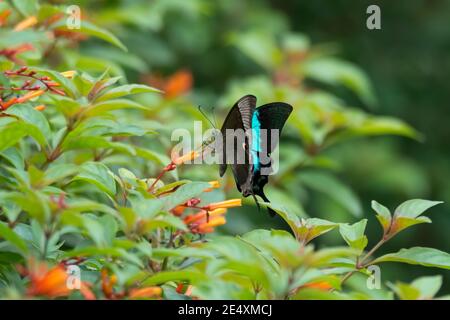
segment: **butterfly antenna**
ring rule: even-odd
[[[217,126],[216,124],[215,117],[213,118],[214,122],[214,124],[211,120],[206,114],[203,110],[203,109],[199,104],[198,109],[202,115],[206,118],[213,128],[217,130]],[[203,153],[204,149],[205,148],[211,148],[210,145],[211,143],[215,141],[215,135],[214,137],[204,141],[203,140],[202,147]],[[214,138],[214,141],[213,139]]]
[[[198,109],[201,113],[208,121],[212,126],[212,127],[217,128],[217,126],[215,124],[215,117],[214,120],[214,124],[211,120],[206,114],[203,110],[201,106],[199,104]]]
[[[217,125],[215,111],[215,105],[212,109],[213,120],[215,125],[214,127],[217,128]]]

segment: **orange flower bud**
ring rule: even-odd
[[[242,206],[242,200],[240,199],[229,199],[231,200],[227,200],[215,203],[210,204],[204,207],[205,210],[211,211],[218,208],[229,208],[233,207]]]
[[[179,283],[177,286],[176,291],[177,293],[181,294],[183,293],[184,285],[183,283]]]
[[[11,10],[7,9],[3,10],[0,14],[0,26],[1,26],[5,25],[7,20],[11,13]]]
[[[17,24],[14,28],[14,31],[21,31],[26,29],[37,24],[38,21],[36,17],[34,16],[30,16]]]
[[[173,164],[178,165],[188,162],[192,161],[200,155],[199,153],[195,151],[191,151],[191,152],[177,158],[173,158],[172,161]]]
[[[39,106],[35,106],[34,109],[38,111],[42,111],[45,110],[46,106],[44,105],[37,105]]]
[[[156,298],[161,296],[162,294],[162,290],[160,287],[154,286],[150,287],[135,289],[130,290],[129,298]]]
[[[191,89],[193,82],[192,72],[185,70],[180,70],[174,74],[169,78],[164,86],[165,96],[167,98],[174,98],[179,96],[187,92]]]
[[[52,81],[51,82],[47,82],[47,86],[52,87],[56,87],[60,86],[60,84],[56,82]]]
[[[177,206],[171,210],[172,214],[174,214],[176,216],[181,216],[186,208],[186,207],[182,205],[178,205],[180,206]]]
[[[306,284],[301,287],[306,288],[312,288],[321,290],[326,291],[327,291],[333,288],[328,282],[324,281],[320,281],[318,282],[314,282]]]
[[[207,182],[212,186],[209,188],[205,189],[205,192],[209,192],[216,188],[219,188],[220,186],[220,185],[219,181],[216,180],[214,181]]]

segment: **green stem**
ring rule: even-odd
[[[382,238],[371,250],[370,250],[361,259],[357,258],[356,262],[355,267],[357,270],[361,269],[367,266],[368,265],[367,260],[369,258],[388,240],[384,234]],[[342,285],[357,271],[355,270],[349,272],[345,275],[341,281],[341,285]]]

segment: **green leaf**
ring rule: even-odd
[[[38,10],[39,6],[39,4],[37,0],[12,0],[12,2],[15,8],[23,15],[27,17],[36,14]]]
[[[302,219],[300,227],[298,227],[297,232],[299,239],[307,243],[313,239],[334,229],[339,226],[339,224],[322,219],[316,218],[310,218],[308,219]]]
[[[331,292],[318,289],[310,288],[303,288],[298,291],[292,296],[289,298],[292,300],[341,300],[348,299],[346,296],[338,292]]]
[[[428,217],[422,216],[417,218],[401,217],[395,218],[395,219],[389,231],[389,236],[391,237],[396,234],[405,229],[414,225],[424,223],[431,223],[431,221]]]
[[[359,68],[351,63],[333,58],[321,58],[311,59],[304,64],[304,71],[307,77],[332,85],[342,85],[348,88],[358,94],[362,101],[372,107],[376,101],[370,81],[366,74]]]
[[[108,167],[101,163],[95,162],[88,162],[81,165],[80,172],[72,181],[78,180],[85,181],[92,184],[96,186],[101,190],[107,193],[112,197],[116,192],[116,185],[115,180],[113,175],[108,168]]]
[[[82,111],[82,117],[87,118],[102,115],[110,111],[122,109],[137,109],[146,110],[147,108],[137,103],[130,100],[122,99],[117,99],[115,100],[110,100],[94,104],[93,106],[89,107]]]
[[[418,199],[414,199],[406,201],[397,207],[394,214],[392,224],[389,230],[389,236],[391,237],[403,230],[413,225],[424,223],[430,223],[431,221],[428,217],[420,216],[422,213],[431,207],[443,202],[437,201],[433,201]]]
[[[377,218],[382,226],[384,231],[386,232],[389,228],[391,223],[391,215],[390,210],[381,204],[374,200],[371,203],[372,208],[377,214]]]
[[[154,230],[158,228],[175,228],[179,230],[185,231],[189,231],[188,230],[185,223],[179,218],[170,214],[161,214],[156,217],[146,221],[143,228],[144,232],[148,232]]]
[[[399,217],[403,217],[416,218],[428,209],[438,204],[443,203],[442,201],[432,201],[420,199],[413,199],[404,202],[395,209],[394,216],[395,218]]]
[[[50,167],[45,171],[45,180],[46,184],[51,184],[55,182],[62,181],[67,177],[74,175],[79,172],[79,166],[78,166],[74,164],[66,163],[56,164],[52,163]]]
[[[446,269],[450,269],[450,254],[433,248],[421,247],[413,247],[408,249],[402,249],[396,253],[392,253],[384,255],[374,260],[371,264],[376,264],[384,262],[399,262],[416,265],[421,265],[429,267],[434,267]]]
[[[25,165],[24,156],[19,150],[20,149],[16,148],[12,147],[7,149],[0,153],[0,156],[4,157],[4,158],[12,164],[15,168],[19,170],[23,170]]]
[[[46,141],[45,137],[35,125],[27,123],[23,121],[15,121],[1,127],[0,128],[0,137],[1,135],[0,144],[0,152],[14,145],[18,142],[24,137],[28,135],[32,136],[41,146],[46,146]]]
[[[180,187],[180,186],[191,182],[190,180],[179,180],[165,185],[157,189],[156,195],[161,195],[159,194],[165,193],[172,190],[177,188]]]
[[[114,142],[109,140],[110,138],[98,136],[89,136],[75,137],[72,135],[66,139],[62,145],[61,149],[65,151],[69,150],[84,149],[92,149],[97,150],[101,148],[116,150],[120,152],[129,154],[130,155],[134,155],[135,151],[133,147],[127,144],[118,142]]]
[[[130,85],[125,85],[113,88],[103,93],[94,100],[97,102],[104,101],[114,99],[125,96],[130,95],[142,93],[161,93],[162,91],[158,89],[144,85],[140,84],[128,84]]]
[[[300,175],[301,181],[308,187],[312,189],[323,193],[327,195],[337,202],[343,207],[348,210],[351,214],[357,217],[361,216],[362,212],[362,207],[360,202],[358,198],[351,189],[338,180],[333,176],[329,174],[322,172],[305,172]]]
[[[96,219],[87,215],[82,215],[74,212],[66,211],[61,214],[60,218],[62,224],[74,226],[86,231],[89,236],[94,242],[98,247],[104,247],[106,244],[104,230],[103,225]]]
[[[239,33],[231,34],[230,38],[230,42],[246,55],[252,59],[261,66],[269,70],[274,69],[282,60],[282,53],[271,35],[262,31],[252,31],[244,33]]]
[[[141,268],[144,268],[142,261],[135,255],[128,252],[122,248],[109,248],[89,247],[81,248],[66,252],[64,255],[66,257],[74,257],[85,256],[90,257],[95,256],[99,256],[103,257],[103,256],[116,258],[120,258],[130,262],[136,265]]]
[[[191,283],[195,283],[202,280],[206,280],[206,275],[200,272],[192,270],[182,270],[180,271],[163,271],[156,274],[152,276],[143,282],[141,286],[149,286],[163,284],[170,281],[187,281]]]
[[[396,294],[401,300],[418,300],[420,297],[420,289],[416,288],[411,285],[399,282],[394,285],[388,285]]]
[[[167,211],[179,205],[184,203],[192,198],[199,197],[207,189],[211,187],[208,182],[192,182],[183,185],[179,187],[176,191],[172,193],[168,196],[161,199],[165,202],[163,206]]]
[[[442,285],[443,281],[443,280],[442,276],[438,275],[436,276],[431,276],[421,277],[417,279],[414,280],[411,284],[413,287],[418,288],[421,294],[421,298],[426,299],[432,299],[438,292]]]
[[[264,203],[262,204],[270,208],[276,212],[287,223],[293,232],[296,236],[297,237],[299,236],[298,231],[299,226],[301,226],[300,218],[297,215],[293,214],[277,203]]]
[[[0,237],[4,238],[6,240],[16,247],[21,253],[25,254],[28,252],[28,248],[26,242],[18,235],[7,225],[2,222],[0,222]]]
[[[3,264],[15,264],[22,263],[24,259],[23,260],[23,256],[13,252],[1,252],[0,250],[0,266]]]
[[[48,143],[46,138],[51,136],[51,131],[50,126],[47,120],[44,115],[40,112],[36,110],[28,104],[18,104],[13,106],[7,110],[7,113],[14,115],[18,117],[31,125],[34,125],[40,132],[39,136],[40,136],[39,140],[45,141],[45,145],[49,144]]]
[[[425,276],[414,280],[412,283],[408,284],[402,282],[398,282],[394,285],[390,285],[393,291],[398,295],[400,299],[405,300],[424,300],[433,299],[438,292],[442,285],[443,280],[441,276]]]
[[[65,77],[60,73],[59,72],[47,69],[38,68],[34,67],[33,70],[49,77],[60,85],[59,89],[61,89],[71,98],[76,98],[78,94],[77,90],[75,86],[71,80]]]
[[[351,247],[357,249],[361,251],[367,246],[368,240],[364,234],[367,222],[367,219],[364,219],[352,225],[346,224],[340,224],[339,230],[343,238],[347,243]]]
[[[114,35],[110,32],[95,25],[85,20],[83,20],[81,24],[81,28],[76,30],[75,32],[80,32],[80,33],[96,37],[112,44],[116,46],[125,51],[127,51],[127,49],[121,41]],[[75,31],[68,28],[65,23],[65,19],[62,19],[63,21],[54,25],[55,29],[62,30],[71,32]]]
[[[50,209],[48,203],[47,196],[40,192],[36,190],[25,189],[23,193],[17,192],[9,192],[0,196],[2,198],[10,203],[13,203],[20,207],[23,211],[27,212],[30,216],[34,218],[42,224],[46,223],[47,220],[50,215]]]
[[[166,165],[170,163],[170,158],[167,156],[163,154],[150,150],[138,147],[134,147],[135,151],[136,151],[136,155],[140,157],[154,162],[160,165]],[[170,171],[173,172],[175,171]]]

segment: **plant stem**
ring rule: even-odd
[[[366,255],[362,258],[358,264],[358,266],[363,267],[364,265],[364,264],[369,257],[373,255],[373,253],[383,245],[386,241],[387,240],[383,237]]]
[[[50,154],[47,155],[47,158],[43,165],[43,169],[47,168],[48,165],[55,160],[62,154],[61,149],[62,146],[65,140],[69,134],[73,129],[73,125],[69,122],[67,126],[66,130],[64,134],[61,138],[57,145]]]
[[[363,258],[359,259],[359,256],[356,261],[355,268],[359,270],[367,266],[367,264],[366,260],[375,253],[375,251],[379,249],[388,239],[383,235],[382,239],[370,250],[367,253]],[[341,285],[342,285],[357,271],[355,270],[349,272],[343,277],[341,281]]]
[[[151,192],[158,181],[161,180],[162,177],[166,171],[167,170],[162,170],[157,177],[153,183],[148,187],[147,192]]]

